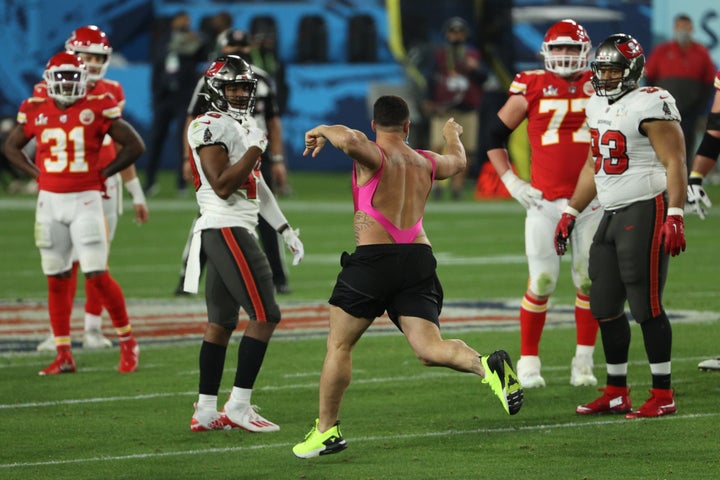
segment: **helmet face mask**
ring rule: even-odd
[[[541,47],[540,53],[544,57],[545,69],[563,77],[571,76],[584,70],[587,66],[589,53],[592,47],[590,38],[583,26],[570,19],[565,19],[556,23],[548,29]],[[560,53],[553,51],[562,46],[576,48],[570,49],[566,48]]]
[[[47,64],[43,76],[47,86],[47,95],[61,105],[68,106],[85,97],[87,90],[88,73],[86,68],[80,57],[68,52],[61,52],[52,57]]]
[[[210,107],[216,111],[228,114],[236,120],[242,120],[245,116],[253,114],[255,100],[256,80],[249,64],[239,57],[234,55],[225,55],[217,58],[208,68],[205,73],[205,83]]]
[[[593,72],[592,84],[597,94],[614,100],[627,92],[633,90],[639,86],[639,81],[642,76],[645,63],[645,58],[643,50],[639,43],[631,36],[624,34],[616,34],[609,37],[598,46],[595,55],[595,60],[590,64]],[[614,69],[621,71],[622,75],[613,75],[609,74]]]
[[[87,25],[74,30],[66,41],[65,46],[66,50],[77,55],[81,55],[88,69],[88,77],[91,82],[96,82],[104,76],[107,70],[112,52],[112,48],[106,34],[95,25]]]

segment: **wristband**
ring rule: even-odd
[[[280,163],[284,162],[284,158],[282,154],[276,154],[271,156],[271,162],[274,163]]]
[[[289,226],[289,225],[290,224],[286,223],[284,224],[278,228],[277,232],[279,233],[277,234],[281,234],[290,227]]]
[[[141,185],[138,177],[136,177],[131,180],[125,183],[125,187],[130,194],[132,198],[134,204],[145,204],[146,202],[145,196]]]
[[[683,217],[684,211],[682,208],[673,207],[669,207],[671,208],[668,208],[667,216],[678,216]]]
[[[578,216],[580,212],[574,208],[568,205],[565,209],[563,213],[566,213],[576,217]]]
[[[700,178],[701,180],[705,177],[704,176],[702,173],[692,170],[689,176],[689,178]]]

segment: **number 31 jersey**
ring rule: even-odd
[[[35,161],[40,173],[37,179],[39,189],[58,193],[75,192],[103,189],[99,171],[106,166],[100,159],[101,146],[113,120],[121,118],[121,110],[113,96],[106,94],[98,96],[89,95],[64,109],[58,108],[52,99],[33,97],[27,99],[21,104],[16,121],[21,125],[27,138],[35,137],[37,143]]]
[[[610,105],[606,97],[592,96],[586,108],[587,121],[591,136],[591,147],[595,162],[595,180],[599,201],[606,210],[614,210],[636,202],[652,198],[666,190],[666,169],[657,157],[647,135],[641,128],[641,123],[647,120],[672,121],[680,121],[680,115],[675,100],[668,91],[655,87],[645,87],[632,90]]]

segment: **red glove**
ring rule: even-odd
[[[664,238],[665,252],[673,256],[679,255],[681,251],[685,251],[686,247],[686,242],[684,232],[684,221],[682,215],[670,214],[669,213],[662,228],[662,235]]]
[[[567,211],[565,211],[562,215],[560,220],[557,225],[555,233],[555,248],[557,255],[562,256],[566,251],[567,243],[575,223],[576,215]]]

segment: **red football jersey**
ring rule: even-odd
[[[119,82],[102,78],[97,81],[93,88],[88,91],[88,95],[100,95],[108,93],[114,97],[121,109],[125,107],[125,96],[121,85]],[[100,153],[100,160],[102,167],[106,166],[114,160],[116,156],[116,150],[111,138],[108,135],[104,140],[102,149]],[[42,98],[47,98],[46,82],[43,80],[35,85],[33,89],[33,95]]]
[[[89,95],[63,110],[59,109],[52,99],[34,97],[27,99],[21,104],[17,117],[18,123],[22,125],[27,138],[35,137],[37,142],[35,158],[35,163],[40,171],[37,181],[41,190],[61,193],[103,189],[99,173],[105,165],[99,160],[103,140],[110,127],[112,121],[121,117],[120,107],[112,95],[104,94],[99,96]]]
[[[509,89],[509,94],[524,95],[528,103],[527,116],[527,130],[531,147],[531,184],[543,192],[544,199],[571,198],[581,169],[587,159],[590,137],[585,121],[585,107],[589,98],[594,92],[591,82],[592,72],[586,71],[577,79],[570,81],[546,70],[533,70],[517,73]]]

